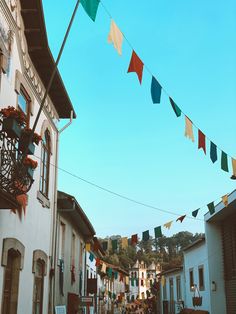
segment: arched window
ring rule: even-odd
[[[18,295],[19,279],[20,269],[21,257],[19,252],[13,249],[8,250],[7,263],[5,270],[4,286],[3,297],[3,314],[9,314],[7,313],[15,314],[17,313]]]
[[[48,197],[49,191],[49,174],[50,164],[51,146],[51,142],[50,133],[48,129],[44,132],[42,142],[41,165],[41,169],[40,182],[40,192],[47,197]]]
[[[35,272],[34,287],[33,306],[33,313],[36,314],[42,314],[43,312],[43,299],[44,279],[44,272],[45,264],[43,260],[39,259],[38,259],[35,264]]]

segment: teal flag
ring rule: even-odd
[[[118,279],[118,272],[114,272],[114,278],[117,279]]]
[[[161,93],[162,88],[158,81],[156,80],[154,76],[152,77],[151,88],[151,94],[152,100],[154,104],[159,103],[160,103]]]
[[[112,278],[112,268],[108,268],[107,270],[107,274],[109,278]]]
[[[92,263],[94,259],[94,256],[91,252],[89,258]]]
[[[100,0],[80,0],[80,2],[82,5],[84,9],[90,18],[94,21],[95,21],[98,8],[98,7]]]
[[[207,205],[210,213],[212,215],[215,211],[215,209],[214,202],[212,202]]]
[[[223,151],[222,150],[221,161],[221,169],[227,172],[229,172],[228,163],[228,159],[227,154]]]
[[[169,98],[170,102],[173,109],[177,117],[180,117],[181,115],[181,110],[176,104],[170,96]]]
[[[192,212],[192,216],[196,218],[200,209],[198,209]]]
[[[154,229],[155,237],[156,238],[162,237],[162,233],[161,226],[159,226]]]
[[[142,240],[144,241],[148,241],[149,239],[149,230],[143,232],[143,236]]]

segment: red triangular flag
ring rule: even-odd
[[[133,235],[132,235],[131,239],[131,243],[132,245],[136,245],[138,241],[138,236],[139,235],[135,234]]]
[[[120,277],[119,281],[122,282],[123,282],[124,277],[122,273],[120,273]]]
[[[182,223],[186,216],[187,215],[182,215],[184,216],[180,216],[176,221],[176,222],[179,221]]]
[[[136,72],[141,85],[142,79],[143,68],[144,64],[143,63],[137,55],[133,49],[132,56],[130,62],[130,64],[127,72],[129,73],[130,72]]]
[[[206,155],[206,147],[205,134],[202,133],[200,129],[198,131],[198,149],[201,149],[201,147]]]
[[[96,262],[95,266],[100,266],[100,259],[98,258],[96,258]]]

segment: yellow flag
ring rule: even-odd
[[[232,165],[233,171],[233,175],[236,176],[236,159],[232,158]]]
[[[192,123],[190,119],[186,116],[185,117],[185,136],[192,140],[194,143],[194,137]]]
[[[101,272],[106,273],[106,265],[107,264],[103,263],[102,264]]]
[[[91,244],[90,243],[86,243],[85,248],[87,252],[91,250]]]
[[[122,53],[122,47],[123,35],[113,20],[111,20],[110,32],[108,36],[108,41],[109,43],[113,43],[115,49],[117,50],[119,55],[123,54]]]
[[[222,197],[222,201],[227,208],[228,204],[228,195],[227,194],[223,196]]]
[[[126,282],[126,285],[129,285],[129,276],[126,276],[126,280],[125,278]]]
[[[122,248],[125,249],[128,247],[128,238],[127,237],[123,237],[121,240]]]
[[[171,221],[169,222],[165,224],[164,223],[164,227],[167,227],[165,228],[170,229],[171,225],[172,225],[173,221]]]
[[[161,276],[161,284],[163,288],[165,285],[165,283],[166,281],[164,276]]]

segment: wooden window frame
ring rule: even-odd
[[[176,276],[176,291],[177,301],[182,300],[182,296],[181,281],[181,276]]]
[[[26,120],[26,127],[29,128],[30,126],[30,120],[31,104],[31,99],[25,88],[23,84],[20,84],[20,89],[17,98],[17,109],[21,111],[25,116]],[[19,104],[19,102],[18,100],[20,95],[21,95],[25,98],[26,102],[26,112],[23,111]]]
[[[194,291],[194,270],[195,269],[191,268],[189,270],[189,283],[190,291]],[[191,275],[192,273],[192,277]]]
[[[41,160],[40,182],[39,190],[41,194],[43,194],[48,200],[49,194],[49,190],[50,172],[50,168],[51,148],[51,134],[49,130],[47,129],[46,129],[43,135],[45,136],[45,143],[43,139],[42,141]],[[45,173],[45,166],[46,168],[46,176]],[[46,153],[47,155],[47,161],[46,158]]]
[[[204,273],[204,265],[199,265],[198,268],[198,273],[199,285],[199,289],[200,291],[204,291],[205,290],[205,286]],[[201,279],[200,273],[202,270],[202,277]]]

